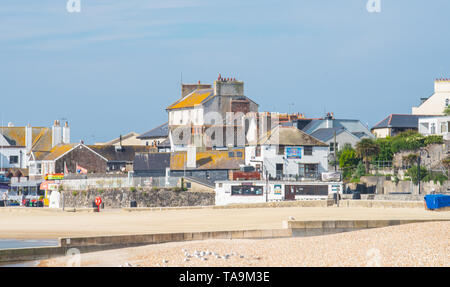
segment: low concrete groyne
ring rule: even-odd
[[[385,200],[341,200],[338,204],[342,207],[353,207],[376,208],[420,208],[425,209],[425,205],[424,201],[405,201]]]
[[[65,256],[69,250],[73,248],[82,253],[114,249],[172,242],[177,242],[214,239],[254,239],[283,238],[295,236],[315,236],[338,233],[373,228],[377,228],[403,224],[440,221],[450,221],[450,219],[431,219],[403,220],[396,219],[392,220],[333,220],[299,221],[291,220],[282,222],[282,228],[278,229],[250,230],[218,231],[171,233],[144,234],[126,235],[102,236],[63,238],[59,238],[59,246],[51,247],[23,248],[0,250],[0,263],[40,260],[56,257]]]
[[[9,249],[0,250],[0,263],[20,261],[27,261],[47,259],[54,257],[65,256],[68,250],[75,248],[81,253],[91,252],[105,250],[139,246],[162,243],[214,239],[257,239],[274,238],[291,237],[292,233],[290,229],[268,229],[264,230],[246,230],[224,231],[196,232],[174,233],[143,234],[131,235],[99,236],[89,237],[59,238],[59,246],[51,247],[25,248]]]
[[[283,228],[291,229],[293,237],[316,236],[345,232],[361,230],[365,229],[378,228],[404,224],[428,222],[443,221],[450,221],[446,219],[434,219],[412,220],[399,220],[330,220],[308,221],[283,221]]]

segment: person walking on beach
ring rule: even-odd
[[[2,195],[3,206],[6,207],[7,205],[7,194],[5,191]]]

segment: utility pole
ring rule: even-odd
[[[269,187],[268,172],[266,168],[265,172],[266,178],[266,202],[268,202],[268,197]]]
[[[337,150],[336,145],[336,131],[334,131],[334,167],[336,172],[337,170],[337,161],[336,148]]]
[[[337,153],[336,149],[337,151],[336,142],[336,131],[334,131],[334,161],[335,173],[337,170]],[[339,191],[337,188],[336,193],[336,202],[338,208],[339,206]]]
[[[417,173],[418,179],[418,193],[420,196],[420,188],[421,184],[420,175],[420,167],[421,161],[420,150],[419,152],[417,166],[417,171],[418,169]]]

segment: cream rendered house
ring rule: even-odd
[[[422,98],[421,104],[417,107],[412,107],[412,115],[443,115],[443,111],[450,103],[450,79],[436,79],[434,83],[434,93],[428,98]]]
[[[421,134],[426,136],[433,135],[442,135],[445,140],[450,140],[450,116],[442,116],[440,117],[433,117],[419,118],[418,131]]]

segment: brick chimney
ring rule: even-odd
[[[182,84],[181,95],[181,99],[195,90],[198,89],[209,89],[213,87],[209,84],[201,84],[199,80],[198,83],[194,84]]]
[[[215,95],[226,96],[244,96],[244,83],[240,81],[238,81],[234,78],[226,78],[219,77],[214,83],[214,93]]]
[[[438,79],[436,79],[434,83],[434,89],[436,93],[439,92],[450,92],[450,79],[442,78]]]

